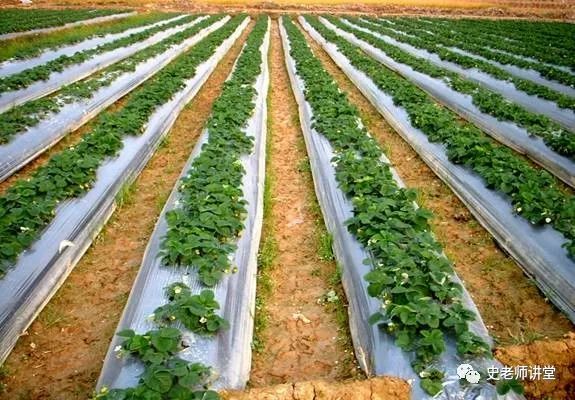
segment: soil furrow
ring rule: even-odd
[[[121,200],[122,206],[116,212],[62,287],[23,336],[4,365],[4,377],[0,382],[6,388],[0,399],[56,399],[68,400],[89,398],[93,391],[108,347],[126,302],[148,241],[158,216],[181,171],[199,135],[215,101],[252,26],[253,22],[223,59],[193,101],[182,111],[169,135],[132,186],[123,192]]]
[[[273,178],[271,193],[273,199],[270,218],[274,222],[273,233],[278,250],[268,277],[272,287],[265,299],[266,317],[266,326],[258,333],[259,351],[254,354],[250,385],[258,387],[282,383],[318,379],[346,379],[353,375],[354,367],[347,331],[339,321],[338,314],[344,306],[342,299],[328,305],[325,300],[329,290],[339,291],[342,285],[328,278],[336,275],[336,266],[331,258],[331,245],[321,246],[325,231],[318,209],[299,123],[297,106],[292,93],[284,61],[278,26],[275,19],[272,28],[270,67],[271,76],[269,138],[271,149],[268,170]]]

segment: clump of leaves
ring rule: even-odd
[[[260,47],[267,30],[267,20],[261,17],[256,23],[237,62],[231,78],[225,82],[222,93],[213,106],[213,111],[207,123],[208,141],[203,145],[201,153],[195,158],[188,174],[182,181],[179,190],[181,206],[170,211],[166,215],[168,230],[162,242],[161,253],[163,261],[168,266],[191,266],[197,269],[200,280],[207,286],[213,286],[226,274],[235,270],[230,264],[229,256],[236,248],[235,242],[243,229],[247,211],[242,189],[242,179],[246,173],[240,160],[242,156],[251,153],[253,146],[253,137],[246,135],[243,129],[254,110],[256,93],[254,83],[261,72],[261,56]]]
[[[163,328],[140,335],[131,330],[124,330],[117,335],[125,338],[121,345],[120,355],[130,355],[138,357],[145,365],[145,371],[142,375],[136,387],[123,389],[111,389],[103,388],[94,398],[103,400],[220,400],[217,392],[205,390],[211,376],[211,369],[199,363],[190,363],[175,356],[178,351],[182,349],[181,342],[181,332],[174,328]]]
[[[193,295],[189,287],[182,283],[175,283],[166,288],[166,294],[170,302],[154,311],[155,321],[168,324],[177,321],[181,322],[186,328],[195,333],[206,335],[212,335],[222,329],[227,329],[229,326],[229,322],[222,318],[215,313],[220,307],[218,302],[214,299],[214,291],[205,289],[199,295]]]

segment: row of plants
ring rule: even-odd
[[[236,267],[231,265],[229,257],[236,249],[236,240],[243,228],[246,215],[246,202],[242,198],[242,179],[246,173],[239,158],[252,152],[254,138],[246,135],[242,130],[253,112],[256,92],[253,84],[261,71],[261,63],[260,46],[267,28],[267,18],[259,18],[237,62],[232,78],[225,82],[223,90],[213,106],[211,115],[206,126],[209,133],[208,142],[202,147],[202,151],[193,162],[191,170],[183,180],[179,188],[180,198],[180,207],[169,212],[166,216],[168,228],[161,254],[166,265],[176,265],[193,266],[198,272],[199,278],[204,285],[213,286],[227,273],[235,272]]]
[[[0,11],[0,34],[25,31],[36,29],[60,26],[73,22],[127,12],[126,10],[108,9],[66,9],[62,10],[48,9],[29,9],[5,8]]]
[[[158,308],[150,318],[158,327],[143,334],[137,334],[134,330],[126,329],[116,334],[124,340],[115,349],[117,358],[130,358],[139,360],[144,365],[144,371],[141,375],[136,386],[117,389],[109,389],[104,386],[93,398],[99,400],[220,400],[218,393],[208,389],[214,375],[212,369],[200,363],[192,363],[177,356],[189,346],[181,330],[171,325],[180,323],[189,331],[202,336],[211,336],[228,327],[228,322],[214,312],[220,307],[211,290],[204,290],[200,295],[192,295],[190,290],[184,283],[174,283],[165,290],[170,303]]]
[[[140,135],[145,129],[150,117],[159,107],[172,99],[195,74],[198,66],[208,60],[225,39],[235,31],[245,17],[239,15],[234,17],[223,26],[209,35],[188,51],[178,57],[160,71],[145,84],[126,96],[123,107],[104,111],[78,144],[55,155],[45,164],[39,168],[27,179],[18,180],[0,196],[0,275],[4,276],[6,271],[29,246],[36,240],[43,230],[53,219],[57,206],[63,201],[81,196],[93,187],[96,180],[96,171],[106,160],[117,155],[122,148],[124,137]]]
[[[553,22],[510,20],[499,20],[495,21],[484,19],[479,20],[469,19],[451,19],[442,21],[447,25],[451,24],[456,27],[465,27],[479,29],[507,39],[512,42],[526,46],[533,44],[534,46],[562,50],[575,51],[575,33],[572,24],[555,21]],[[434,19],[427,19],[431,23],[435,23],[441,21]]]
[[[370,30],[374,32],[388,36],[401,42],[409,44],[417,48],[424,49],[439,56],[441,60],[448,61],[456,64],[465,69],[470,69],[475,68],[493,77],[510,83],[514,85],[516,89],[541,98],[547,100],[555,102],[559,107],[572,110],[575,110],[575,98],[560,93],[543,85],[538,84],[526,79],[518,77],[488,62],[453,51],[436,43],[436,39],[434,35],[427,36],[423,34],[418,34],[418,36],[412,36],[402,33],[398,33],[397,30],[384,26],[384,20],[370,19],[365,19],[371,23]]]
[[[504,44],[508,43],[502,38],[497,39],[491,38],[483,38],[479,35],[466,32],[457,32],[452,30],[451,27],[435,26],[430,27],[428,26],[423,27],[415,20],[404,19],[395,21],[394,29],[413,35],[430,39],[434,38],[437,43],[447,47],[454,47],[499,63],[536,71],[542,76],[550,80],[558,82],[571,87],[575,87],[575,75],[553,66],[527,60],[523,58],[510,54],[492,50],[491,47],[504,48],[511,47]],[[552,64],[557,64],[561,65],[561,60],[564,63],[573,59],[572,54],[569,56],[559,54],[559,52],[551,52],[547,49],[544,54],[553,54],[560,60],[554,60]],[[473,35],[474,41],[469,41],[470,35]]]
[[[533,113],[506,99],[501,95],[492,91],[449,70],[438,66],[426,59],[412,55],[408,52],[371,34],[351,26],[334,17],[324,16],[328,21],[339,28],[370,44],[398,62],[409,66],[415,70],[440,80],[452,89],[472,97],[473,104],[481,111],[494,117],[501,121],[511,122],[523,128],[531,135],[541,137],[548,146],[559,154],[574,159],[575,155],[575,137],[573,133],[565,129],[544,115]],[[346,18],[357,26],[369,29],[371,25],[362,21],[358,18]]]
[[[451,22],[439,23],[431,22],[421,19],[393,19],[393,21],[398,23],[411,22],[415,23],[423,29],[431,30],[437,28],[451,32],[455,34],[464,34],[473,37],[475,43],[478,39],[485,47],[502,51],[535,59],[541,62],[570,67],[571,69],[575,69],[575,63],[572,59],[570,50],[563,46],[565,42],[559,38],[538,38],[531,28],[525,32],[521,40],[510,38],[508,32],[495,33],[490,25],[485,25],[483,20],[481,24],[469,25],[456,20]]]
[[[283,19],[290,44],[289,53],[295,62],[297,74],[301,79],[306,100],[313,112],[312,123],[315,130],[329,140],[334,152],[332,163],[335,167],[336,179],[341,189],[353,205],[353,216],[347,223],[348,229],[372,256],[367,261],[373,270],[364,277],[369,283],[368,294],[381,300],[381,309],[370,318],[370,322],[381,324],[395,339],[396,345],[406,351],[414,352],[415,356],[412,366],[421,378],[421,387],[433,396],[441,391],[444,372],[440,370],[439,359],[446,347],[446,338],[450,337],[456,340],[458,353],[463,357],[491,356],[489,346],[469,329],[468,323],[477,317],[462,305],[462,287],[451,280],[454,273],[451,262],[442,254],[441,246],[432,235],[430,224],[432,213],[422,208],[413,207],[417,192],[410,189],[401,188],[394,179],[389,165],[381,161],[382,151],[376,142],[358,122],[358,110],[351,103],[309,48],[303,35],[290,19]]]
[[[254,110],[256,92],[253,85],[261,72],[261,55],[260,48],[267,30],[267,18],[262,17],[257,20],[236,63],[233,73],[224,85],[222,92],[214,104],[212,114],[207,123],[208,140],[192,163],[189,174],[184,178],[178,190],[180,194],[177,207],[167,213],[168,233],[162,240],[162,249],[173,248],[176,243],[184,247],[198,240],[209,240],[210,235],[217,244],[222,238],[222,233],[216,226],[228,230],[230,220],[224,215],[211,212],[217,210],[223,211],[231,205],[230,200],[243,204],[241,182],[244,172],[240,162],[240,157],[251,152],[253,147],[252,138],[241,132]],[[133,330],[120,331],[117,335],[125,339],[117,349],[119,356],[136,356],[144,363],[145,369],[136,388],[111,389],[103,388],[95,398],[101,400],[191,400],[217,400],[220,396],[214,391],[205,390],[213,375],[211,369],[197,363],[190,363],[176,356],[186,345],[182,340],[183,332],[171,325],[177,322],[193,333],[210,337],[229,326],[229,322],[215,313],[220,307],[211,289],[205,289],[199,294],[194,295],[189,287],[180,281],[165,288],[168,303],[156,309],[150,318],[161,328],[138,336]],[[216,261],[207,248],[188,248],[197,257],[205,257],[205,263]],[[185,226],[196,230],[190,234],[196,238],[191,241],[179,230]],[[237,231],[234,237],[228,233],[225,238],[226,245],[237,238]],[[197,208],[192,199],[200,200],[205,197],[204,203]],[[234,191],[218,190],[220,186],[233,186]],[[179,264],[164,258],[167,264],[174,267]],[[233,251],[232,247],[227,247],[226,258]],[[231,170],[232,179],[223,179]],[[206,161],[216,160],[206,169]],[[243,226],[243,219],[232,222]],[[211,179],[213,175],[219,176],[215,180]],[[237,112],[232,109],[236,106]]]
[[[456,114],[435,102],[427,93],[396,73],[384,67],[380,63],[368,56],[358,47],[350,43],[325,26],[316,18],[306,17],[306,21],[326,40],[336,45],[340,53],[349,60],[354,67],[365,74],[383,92],[391,97],[395,105],[402,108],[407,112],[411,125],[426,134],[430,141],[445,145],[447,157],[452,163],[463,165],[482,177],[487,188],[498,191],[507,196],[516,213],[535,225],[550,225],[567,239],[564,245],[570,257],[575,259],[575,198],[569,193],[562,190],[555,179],[546,171],[536,167],[510,149],[495,142],[474,125],[460,119]]]
[[[183,25],[191,22],[198,17],[189,15],[173,21],[151,27],[145,30],[98,46],[93,48],[77,52],[72,55],[62,55],[41,65],[36,66],[14,74],[0,78],[0,94],[5,92],[17,90],[25,88],[36,82],[48,80],[51,74],[57,72],[62,72],[64,69],[73,65],[82,63],[100,54],[132,45],[145,40],[163,31]]]
[[[221,19],[223,15],[213,15],[196,24],[138,52],[131,56],[104,69],[86,79],[62,87],[60,91],[52,95],[29,101],[21,105],[16,106],[1,114],[0,115],[0,144],[6,144],[17,134],[37,125],[42,121],[56,114],[66,105],[75,102],[89,99],[101,88],[110,86],[114,81],[128,73],[135,71],[140,64],[167,51],[172,47],[181,43]]]
[[[117,20],[110,21],[97,24],[91,24],[67,30],[63,30],[40,36],[21,38],[17,38],[3,41],[0,50],[0,63],[9,60],[19,60],[28,59],[35,57],[48,50],[54,50],[81,42],[87,40],[108,35],[121,33],[127,30],[154,23],[177,16],[176,13],[151,12],[147,13],[141,13]]]

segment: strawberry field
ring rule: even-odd
[[[266,399],[378,399],[575,399],[575,61],[575,24],[557,21],[380,15],[372,13],[317,13],[184,11],[173,7],[169,10],[0,8],[0,399]]]

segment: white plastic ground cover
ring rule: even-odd
[[[463,202],[476,218],[534,281],[548,298],[565,313],[570,320],[575,322],[575,264],[562,246],[566,241],[565,237],[550,226],[534,226],[525,219],[515,214],[508,197],[496,191],[487,189],[482,178],[466,167],[452,164],[447,157],[445,148],[442,144],[429,142],[425,134],[411,125],[406,111],[394,104],[392,98],[382,91],[362,72],[355,69],[347,59],[339,52],[334,44],[328,43],[304,20],[300,22],[310,34],[326,51],[334,61],[363,94],[384,117],[389,124],[407,141],[423,160],[453,191]]]
[[[186,15],[176,16],[177,17],[162,20],[152,24],[148,24],[128,29],[122,32],[96,37],[90,38],[78,43],[71,45],[55,49],[48,49],[36,57],[28,59],[18,59],[10,60],[0,63],[0,77],[12,75],[48,62],[57,58],[63,55],[70,56],[77,52],[91,49],[103,44],[111,42],[148,29],[166,24],[177,20],[186,17]]]
[[[46,81],[38,81],[25,88],[14,91],[6,92],[0,95],[0,112],[3,112],[10,108],[23,103],[27,101],[41,97],[51,93],[66,85],[82,79],[112,64],[122,60],[147,47],[157,43],[176,33],[183,31],[196,23],[195,20],[188,23],[159,32],[144,40],[126,47],[119,48],[97,55],[82,63],[73,65],[65,69],[61,72],[53,72]]]
[[[531,69],[527,69],[510,64],[503,64],[491,59],[486,58],[480,55],[472,53],[457,47],[450,47],[438,44],[440,46],[457,53],[484,61],[496,66],[518,77],[529,80],[535,83],[540,84],[561,93],[571,96],[575,96],[575,88],[548,79],[542,76],[538,71]],[[532,59],[527,59],[518,55],[490,48],[485,49],[515,57],[538,64],[550,66],[565,71],[565,69],[555,65],[540,62],[540,61]],[[398,33],[410,37],[417,37],[399,29],[389,28]],[[421,28],[418,28],[426,33],[435,36],[439,36],[435,33]],[[363,22],[373,24],[373,22],[368,20],[362,19]],[[349,22],[345,18],[343,22]],[[571,72],[567,67],[567,72]]]
[[[255,84],[257,95],[254,112],[243,132],[254,137],[254,151],[248,156],[242,157],[241,161],[246,172],[242,182],[244,198],[247,202],[247,215],[244,229],[237,243],[237,249],[232,256],[232,263],[238,267],[238,272],[225,276],[214,289],[216,299],[221,306],[220,315],[230,322],[230,328],[212,337],[203,337],[188,331],[182,326],[178,326],[184,333],[184,340],[189,346],[177,356],[191,362],[200,362],[213,368],[217,377],[213,384],[213,389],[243,389],[249,377],[251,362],[251,345],[253,333],[257,264],[257,256],[263,219],[263,192],[264,188],[267,106],[266,101],[269,82],[267,59],[270,25],[268,21],[268,31],[261,46],[262,62],[262,71]],[[182,267],[164,266],[159,256],[161,241],[167,232],[166,213],[178,206],[179,193],[176,184],[161,214],[147,247],[144,258],[117,330],[132,329],[139,333],[158,328],[146,318],[158,307],[166,303],[165,287],[176,282],[183,282],[190,286],[193,292],[198,293],[204,288],[200,282],[194,269]],[[114,349],[124,340],[115,336],[111,342],[97,386],[97,391],[103,387],[114,388],[135,387],[144,368],[140,362],[132,358],[117,359]],[[203,144],[208,140],[209,132],[204,130],[181,174],[181,178],[187,175],[194,160],[200,153]]]
[[[353,27],[373,35],[408,52],[413,55],[424,58],[437,65],[462,75],[471,80],[481,84],[494,91],[521,105],[532,112],[543,114],[560,124],[564,127],[571,130],[575,130],[575,113],[571,110],[559,108],[555,102],[547,100],[534,96],[528,94],[515,88],[513,84],[509,82],[497,79],[490,75],[475,68],[466,69],[453,62],[441,60],[439,56],[424,49],[420,49],[387,36],[353,24]]]
[[[503,50],[490,47],[487,47],[487,49],[496,52],[508,55],[511,55],[524,60],[527,61],[541,64],[541,65],[553,67],[560,70],[573,74],[575,71],[567,66],[551,64],[551,63],[541,61],[534,58],[518,54],[511,53]],[[502,38],[508,40],[508,38]]]
[[[97,171],[97,180],[93,188],[82,197],[64,202],[57,209],[53,220],[30,249],[23,253],[15,264],[0,281],[0,364],[5,360],[19,337],[27,328],[45,305],[63,283],[115,209],[115,198],[122,188],[137,177],[172,126],[181,110],[199,91],[219,62],[248,25],[246,20],[229,38],[225,40],[207,61],[198,66],[195,76],[187,81],[185,87],[168,102],[158,108],[149,120],[145,131],[139,137],[126,137],[123,141],[123,147],[118,156],[104,163]]]
[[[329,28],[353,44],[359,47],[370,56],[417,85],[437,100],[479,127],[497,140],[518,151],[525,154],[569,185],[575,188],[575,162],[569,158],[562,156],[548,147],[540,137],[532,136],[524,129],[510,122],[500,121],[496,118],[479,110],[473,103],[472,97],[458,92],[452,89],[444,82],[417,71],[407,65],[398,62],[381,50],[345,31],[337,27],[320,16],[320,21]],[[357,26],[342,18],[343,22],[354,28]]]
[[[533,82],[547,87],[563,94],[573,97],[575,97],[575,88],[566,85],[558,82],[550,80],[541,75],[538,71],[531,69],[526,69],[510,64],[503,64],[494,60],[486,58],[480,55],[472,53],[456,47],[446,47],[447,49],[472,58],[478,59],[496,66],[518,77],[529,80]]]
[[[335,170],[331,163],[334,153],[328,140],[314,129],[312,120],[313,112],[305,97],[303,83],[297,74],[295,63],[289,53],[290,45],[282,25],[280,29],[285,55],[285,59],[293,93],[298,104],[300,121],[310,162],[315,190],[327,228],[333,237],[333,245],[335,256],[342,268],[342,282],[349,305],[348,311],[352,338],[356,357],[361,367],[369,377],[385,375],[397,377],[410,381],[412,399],[427,399],[432,398],[421,389],[418,375],[410,367],[415,355],[404,351],[395,345],[395,339],[378,326],[370,325],[368,320],[371,315],[381,310],[381,301],[369,296],[367,289],[368,284],[363,277],[370,271],[370,266],[363,264],[371,256],[347,229],[345,222],[353,217],[353,206],[340,189],[335,177]],[[445,370],[444,391],[436,398],[445,400],[452,399],[468,400],[491,399],[495,397],[495,388],[489,384],[470,385],[465,387],[460,385],[456,370],[458,365],[464,362],[472,364],[476,370],[486,370],[490,367],[500,368],[501,364],[494,360],[485,359],[465,360],[457,356],[454,339],[447,339],[446,350],[438,362],[438,368]],[[477,318],[470,325],[470,330],[492,345],[492,341],[476,307],[468,293],[463,287],[462,300],[464,306],[476,314]],[[400,187],[406,187],[393,168],[392,175]],[[461,280],[454,274],[451,279],[463,286]],[[382,162],[389,163],[386,158],[382,156]]]
[[[122,75],[111,84],[96,91],[90,99],[86,99],[64,105],[58,113],[53,113],[40,121],[40,123],[17,135],[8,143],[0,146],[0,183],[55,144],[69,133],[79,128],[107,107],[144,82],[182,53],[189,49],[209,34],[223,25],[231,17],[227,16],[179,44],[158,55],[139,64],[135,71]],[[198,23],[208,17],[197,18],[193,23]]]
[[[99,17],[72,22],[61,26],[24,31],[18,32],[8,33],[0,35],[0,40],[12,39],[23,36],[44,34],[59,30],[65,29],[77,26],[90,24],[94,24],[101,23],[126,17],[135,15],[138,13],[135,11],[131,12],[128,12]]]

